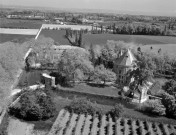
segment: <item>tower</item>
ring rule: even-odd
[[[129,70],[133,70],[134,68],[134,61],[136,61],[136,59],[132,53],[130,49],[129,49],[125,52],[118,58],[114,61],[114,72],[115,72],[117,76],[117,81],[116,79],[117,84],[124,85],[128,83],[128,79],[127,79],[126,75]]]

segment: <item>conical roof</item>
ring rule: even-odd
[[[124,54],[117,59],[116,58],[115,64],[119,66],[129,67],[134,65],[133,64],[133,63],[136,59],[132,53],[130,49],[128,49]]]

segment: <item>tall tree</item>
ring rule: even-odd
[[[83,49],[72,49],[68,50],[65,50],[62,55],[58,64],[58,70],[61,75],[66,78],[67,83],[69,84],[70,81],[72,81],[74,82],[76,78],[79,78],[80,80],[80,76],[84,77],[81,75],[80,74],[88,75],[89,74],[93,71],[93,67],[91,62],[89,60],[89,56],[87,52]],[[82,79],[84,79],[83,77]]]
[[[115,82],[116,78],[116,74],[110,70],[105,68],[104,65],[100,64],[102,65],[100,65],[96,67],[95,68],[94,73],[94,77],[93,75],[94,80],[97,80],[101,82],[102,81],[103,81],[105,86],[106,81]]]
[[[156,67],[151,60],[152,59],[148,59],[145,55],[142,54],[141,56],[141,53],[139,58],[138,56],[138,61],[135,61],[134,64],[134,70],[130,71],[129,72],[129,76],[130,78],[134,78],[134,81],[130,83],[130,87],[132,90],[136,90],[137,89],[138,91],[138,86],[142,85],[147,82],[152,80],[153,76],[153,71]]]
[[[78,46],[81,47],[82,45],[82,39],[83,41],[82,36],[82,31],[80,31],[79,36],[78,42]]]
[[[75,44],[77,47],[78,43],[78,32],[76,30],[75,37]]]

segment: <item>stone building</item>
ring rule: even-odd
[[[133,102],[142,103],[146,101],[147,101],[148,97],[148,93],[147,95],[148,90],[152,87],[153,83],[149,82],[146,82],[139,86],[138,87],[136,90],[132,90],[129,88],[129,84],[135,80],[132,78],[127,78],[127,72],[131,70],[131,71],[135,69],[136,68],[135,63],[136,59],[130,49],[126,50],[128,51],[122,52],[122,50],[119,54],[119,56],[114,62],[114,72],[116,73],[117,77],[116,83],[120,86],[121,86],[123,93],[127,96],[129,96],[132,92],[133,94]]]
[[[117,75],[117,78],[116,83],[120,85],[124,85],[123,86],[128,84],[129,80],[127,79],[126,75],[129,70],[133,70],[134,68],[134,61],[136,61],[136,59],[132,53],[130,49],[128,49],[128,50],[123,53],[124,52],[120,52],[120,56],[115,60],[114,65],[114,71]]]

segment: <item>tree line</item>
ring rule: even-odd
[[[137,35],[157,35],[166,36],[164,35],[170,36],[175,34],[170,30],[167,29],[167,26],[161,27],[163,26],[149,25],[139,25],[129,24],[125,24],[121,26],[117,26],[114,24],[115,25],[111,26],[113,30],[113,34],[122,34]]]
[[[99,26],[95,26],[93,27],[92,25],[92,34],[110,33],[116,34],[120,34],[135,35],[150,35],[171,36],[175,36],[176,34],[176,33],[175,33],[165,25],[164,27],[160,26],[153,25],[147,24],[149,25],[139,24],[134,24],[130,23],[130,24],[117,25],[114,23],[113,25],[105,26],[101,25]]]

